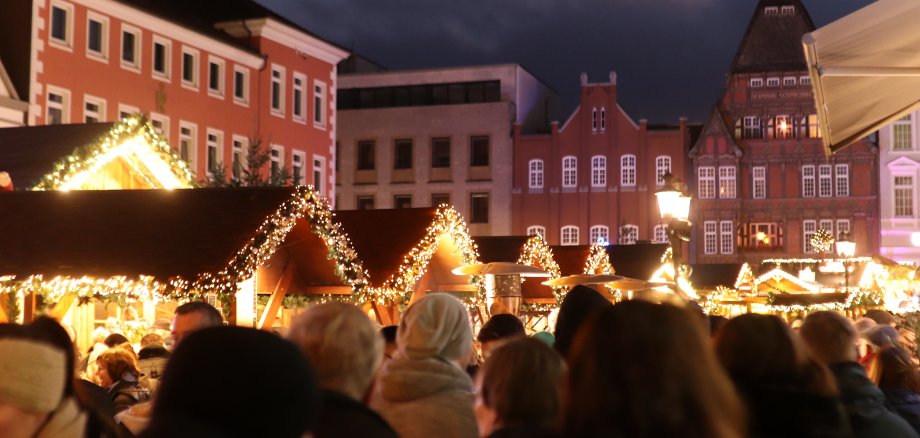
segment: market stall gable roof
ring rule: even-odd
[[[477,236],[473,238],[478,248],[480,259],[483,263],[498,262],[517,262],[522,254],[522,249],[529,238],[528,236]]]
[[[809,281],[801,279],[779,268],[775,268],[758,277],[756,282],[758,292],[774,292],[794,294],[813,293],[820,292],[822,288],[819,284]]]

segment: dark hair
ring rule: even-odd
[[[703,326],[696,315],[675,306],[632,300],[617,304],[596,314],[577,335],[568,359],[569,370],[564,400],[563,423],[565,436],[628,436],[739,437],[744,434],[745,411],[728,377],[718,364]]]
[[[878,387],[884,390],[897,389],[906,389],[920,394],[920,374],[907,353],[898,347],[892,347],[882,350],[875,359],[879,366],[879,378]]]
[[[220,313],[216,308],[204,301],[192,301],[183,304],[177,307],[174,313],[177,315],[185,315],[193,313],[198,313],[206,318],[206,325],[202,328],[207,327],[223,325],[223,319]]]
[[[728,321],[726,317],[718,315],[708,315],[709,330],[710,336],[714,337],[722,327],[724,327]]]
[[[566,294],[560,306],[554,334],[555,338],[554,348],[565,358],[568,354],[572,343],[579,329],[588,319],[592,314],[612,306],[609,300],[593,289],[579,284]]]
[[[389,326],[381,327],[380,332],[384,339],[385,343],[391,344],[396,342],[396,338],[398,326],[394,325]]]
[[[487,342],[517,336],[526,336],[525,328],[519,318],[511,314],[498,314],[491,317],[481,328],[477,336],[477,340],[481,342]]]
[[[129,339],[123,335],[118,333],[112,333],[104,340],[104,344],[110,348],[113,348],[123,344],[130,343]]]

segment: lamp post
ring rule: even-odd
[[[844,258],[845,276],[845,291],[849,294],[849,260],[855,255],[856,245],[848,231],[842,231],[840,234],[835,244],[838,257]]]
[[[667,220],[667,235],[672,252],[672,259],[674,272],[673,279],[675,292],[684,299],[688,299],[679,286],[678,279],[680,275],[681,241],[689,241],[691,225],[689,218],[690,205],[692,198],[684,189],[683,181],[667,172],[664,176],[664,186],[655,192],[657,198],[659,210],[662,219]]]

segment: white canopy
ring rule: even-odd
[[[804,49],[815,97],[818,117],[825,147],[828,154],[836,152],[920,107],[920,2],[912,0],[880,0],[810,33],[803,36]]]

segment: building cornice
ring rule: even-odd
[[[349,52],[341,49],[315,36],[292,27],[271,18],[260,18],[240,21],[217,23],[215,27],[222,30],[235,37],[244,38],[250,35],[268,39],[293,49],[299,53],[313,57],[334,65],[338,63],[349,56]]]

